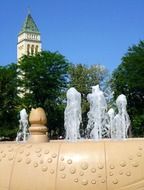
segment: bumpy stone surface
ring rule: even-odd
[[[144,139],[139,140],[112,141],[112,140],[95,142],[90,141],[78,142],[74,143],[61,141],[45,143],[31,144],[0,144],[0,171],[3,173],[0,176],[0,190],[6,189],[17,190],[28,190],[39,189],[44,190],[48,189],[55,190],[87,190],[91,189],[106,190],[113,190],[117,189],[124,190],[136,190],[140,187],[144,187]]]

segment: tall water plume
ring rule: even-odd
[[[81,94],[73,87],[67,91],[67,105],[65,110],[64,115],[65,120],[64,125],[66,132],[66,139],[73,140],[81,139],[80,138],[80,134],[79,130],[81,121],[82,121],[81,112]]]
[[[107,104],[104,95],[104,93],[100,90],[99,85],[95,85],[97,86],[92,86],[92,93],[88,94],[87,99],[90,105],[90,110],[87,115],[88,115],[88,120],[87,131],[90,131],[90,138],[93,139],[101,139],[102,137],[102,130],[104,126],[105,115],[106,113],[107,108]]]
[[[114,127],[114,131],[113,138],[119,139],[123,138],[123,139],[127,137],[128,129],[130,125],[130,121],[129,116],[126,109],[127,104],[127,100],[125,95],[121,94],[122,95],[119,95],[116,101],[117,109],[118,107],[118,112],[114,118],[113,123]]]
[[[22,109],[20,112],[19,128],[19,130],[17,134],[16,141],[24,141],[25,142],[26,141],[29,134],[28,131],[28,115],[26,111],[26,109]]]

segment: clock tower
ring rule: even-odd
[[[41,51],[41,44],[40,33],[37,26],[34,21],[30,13],[29,13],[26,18],[22,28],[19,34],[18,35],[17,52],[17,60],[18,60],[24,55],[32,55],[36,54],[36,53]]]

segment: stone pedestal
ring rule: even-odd
[[[31,125],[29,129],[30,135],[29,140],[28,138],[28,142],[33,143],[48,142],[48,130],[46,126],[47,122],[46,114],[45,113],[43,109],[41,108],[36,108],[38,109],[33,109],[30,114],[29,119],[29,121]]]

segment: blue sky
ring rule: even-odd
[[[28,7],[30,7],[32,17],[33,17],[41,33],[43,50],[58,51],[66,57],[71,63],[79,63],[91,65],[94,64],[103,64],[109,71],[113,71],[121,62],[121,58],[127,51],[128,47],[138,43],[139,41],[144,39],[144,0],[4,0],[0,1],[0,45],[0,65],[6,65],[16,61],[16,55],[17,35],[21,28],[28,12]]]

